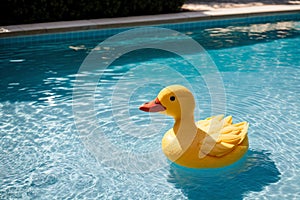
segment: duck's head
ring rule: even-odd
[[[140,105],[140,110],[147,112],[160,112],[173,117],[176,119],[180,118],[184,115],[189,115],[193,114],[195,106],[195,101],[193,95],[186,87],[179,85],[171,85],[161,90],[158,95],[153,101],[149,102],[146,103],[141,106]]]

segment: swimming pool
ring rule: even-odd
[[[0,145],[0,199],[84,199],[263,199],[296,199],[300,197],[300,177],[299,142],[298,137],[300,118],[299,112],[300,74],[300,15],[296,14],[269,18],[234,19],[225,21],[199,22],[162,26],[181,32],[162,38],[148,38],[162,45],[175,38],[186,39],[182,33],[198,42],[206,49],[200,71],[183,57],[161,49],[150,48],[133,50],[123,55],[109,55],[115,58],[111,64],[104,62],[110,59],[102,53],[147,41],[123,40],[121,44],[97,45],[109,37],[126,29],[119,29],[1,39],[1,56],[0,74],[1,78],[0,97]],[[208,117],[216,112],[212,106],[219,91],[225,103],[224,113],[234,116],[234,122],[247,120],[250,124],[249,135],[250,149],[245,159],[228,169],[210,170],[196,170],[186,169],[169,163],[161,151],[160,143],[164,132],[172,126],[174,120],[160,115],[149,115],[141,112],[137,109],[139,105],[154,97],[164,84],[181,83],[193,89],[197,99],[197,118]],[[100,55],[104,64],[108,64],[107,68],[92,68],[92,70],[82,70],[84,62],[91,53]],[[222,83],[222,90],[213,90],[205,78],[212,73],[212,68],[205,69],[206,64],[216,66],[213,72]],[[90,103],[83,100],[89,93],[93,94],[93,113],[85,112]],[[189,58],[194,58],[196,52],[187,52]],[[84,116],[82,121],[76,121],[78,116]],[[74,105],[74,99],[79,101]]]

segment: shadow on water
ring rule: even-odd
[[[280,179],[280,174],[274,162],[269,157],[270,154],[265,152],[249,150],[246,156],[240,161],[232,166],[221,169],[208,169],[200,170],[184,168],[174,164],[171,165],[169,177],[168,181],[174,184],[176,188],[181,189],[184,194],[190,199],[242,199],[248,193],[261,191],[266,186],[279,181]]]

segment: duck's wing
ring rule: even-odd
[[[210,134],[212,134],[224,127],[228,126],[232,124],[232,116],[227,116],[226,118],[222,118],[225,116],[223,115],[216,115],[218,116],[213,116],[200,121],[196,122],[197,127],[201,129],[207,133]]]
[[[206,132],[207,134],[206,138],[204,139],[200,149],[199,156],[200,158],[206,156],[206,155],[220,157],[225,155],[233,150],[237,146],[242,143],[246,136],[247,136],[247,132],[249,124],[247,122],[243,122],[235,124],[232,124],[232,118],[233,117],[229,116],[223,119],[222,115],[202,120],[197,123],[198,127]]]

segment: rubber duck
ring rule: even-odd
[[[233,164],[245,155],[249,147],[247,134],[249,124],[246,122],[241,122],[236,124],[232,124],[232,116],[225,117],[221,115],[210,117],[206,119],[195,122],[194,117],[195,102],[193,94],[186,87],[179,85],[171,85],[161,90],[158,95],[153,101],[143,104],[139,109],[146,112],[158,112],[165,114],[174,118],[175,122],[172,128],[165,133],[162,140],[162,149],[167,158],[171,161],[179,165],[190,168],[221,168]]]

